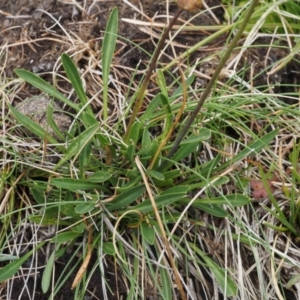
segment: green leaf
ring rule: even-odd
[[[144,151],[150,149],[151,143],[151,139],[150,134],[147,128],[145,128],[143,132],[142,141],[142,150],[138,153],[143,152],[143,153],[148,151]]]
[[[218,168],[214,171],[216,172],[224,169],[230,165],[231,165],[247,157],[252,154],[253,155],[257,154],[260,151],[270,143],[278,134],[278,130],[277,129],[275,130],[270,132],[261,138],[258,138],[253,141],[248,145],[244,146],[246,147],[236,155],[230,160],[223,164]]]
[[[67,153],[64,156],[57,164],[55,167],[55,169],[62,165],[68,160],[72,157],[81,153],[81,152],[87,144],[91,141],[98,130],[99,128],[99,124],[97,123],[87,129],[74,139],[67,149]]]
[[[89,165],[91,156],[91,142],[88,142],[83,148],[79,156],[80,174],[80,178],[84,178],[85,172],[85,167]]]
[[[32,194],[35,201],[39,204],[44,204],[45,202],[45,194],[40,190],[42,189],[34,188],[30,188],[30,190]]]
[[[189,189],[188,187],[184,186],[177,186],[163,192],[158,196],[155,198],[155,202],[158,209],[164,206],[166,206],[174,203],[179,200],[182,201],[186,196],[186,194]],[[134,209],[140,211],[138,212],[147,213],[153,210],[153,207],[151,202],[150,199],[146,199],[146,200],[135,206]]]
[[[162,181],[165,180],[165,176],[161,173],[157,171],[149,169],[148,171],[147,169],[147,174],[151,177],[158,180]]]
[[[198,142],[196,143],[192,143],[185,145],[181,146],[177,152],[175,154],[172,159],[173,160],[176,162],[178,162],[184,158],[188,156],[193,152],[194,152],[197,147],[199,147],[199,143]]]
[[[278,220],[287,228],[294,234],[297,236],[298,234],[297,230],[288,220],[284,215],[277,212],[265,206],[263,206],[265,210],[266,210]]]
[[[43,293],[46,293],[48,290],[51,282],[52,276],[52,272],[54,264],[55,258],[55,251],[56,253],[55,249],[50,256],[45,267],[44,272],[43,270],[42,280],[41,284]]]
[[[218,206],[214,205],[212,205],[202,204],[198,202],[199,203],[193,203],[192,206],[197,208],[213,216],[223,218],[228,216],[229,214],[222,208]],[[185,202],[188,203],[188,202],[189,201]]]
[[[68,204],[64,203],[64,204],[60,206],[61,213],[65,215],[66,216],[71,217],[75,218],[73,217],[78,217],[78,215],[75,211],[75,206],[72,204]],[[73,201],[73,195],[72,198],[69,200],[70,199],[66,199],[66,202],[69,201]]]
[[[166,81],[164,75],[164,74],[159,68],[157,71],[157,75],[156,79],[159,87],[162,93],[165,97],[168,97],[168,91]]]
[[[110,179],[112,176],[113,175],[108,172],[102,171],[96,171],[95,173],[88,177],[88,181],[93,182],[101,183],[106,181]]]
[[[142,122],[147,122],[149,119],[149,121],[153,118],[153,114],[158,107],[162,104],[162,99],[160,98],[164,96],[160,93],[161,94],[157,94],[151,101],[147,107],[146,111],[143,114],[140,118],[141,123]]]
[[[40,248],[46,243],[44,242],[42,242],[36,247],[28,252],[23,256],[20,258],[19,258],[8,264],[2,268],[1,267],[0,278],[0,282],[3,282],[13,277],[15,274],[19,269],[33,253],[33,252],[38,250]]]
[[[136,146],[131,143],[127,148],[126,153],[126,155],[129,161],[132,162],[134,161],[135,151]]]
[[[95,208],[95,203],[93,202],[87,202],[79,204],[78,204],[75,209],[75,212],[81,215],[85,214],[89,212]]]
[[[141,173],[136,172],[136,170],[128,170],[126,173],[131,180],[127,183],[116,189],[118,194],[124,193],[131,189],[131,188],[135,186],[140,182],[142,178],[140,174]]]
[[[192,143],[199,143],[203,141],[208,140],[211,136],[211,131],[205,128],[201,128],[198,134],[192,134],[185,139],[179,144],[182,145],[186,145]]]
[[[230,195],[222,196],[214,198],[199,199],[194,201],[194,203],[199,203],[205,205],[229,205],[233,207],[236,207],[245,205],[249,203],[250,201],[249,197],[245,196],[241,194],[234,194]]]
[[[78,112],[80,110],[79,106],[72,101],[71,101],[52,86],[44,80],[38,76],[28,71],[20,69],[15,69],[15,74],[16,72],[17,76],[23,79],[30,84],[35,87],[39,89],[47,94],[56,98],[60,100]]]
[[[171,96],[170,98],[170,102],[171,102],[177,99],[181,96],[183,92],[183,88],[181,84],[180,87],[177,88]],[[194,82],[196,76],[194,75],[191,76],[186,79],[186,80],[185,84],[187,88]]]
[[[160,98],[161,102],[162,101],[164,112],[165,110],[165,123],[163,132],[160,137],[160,139],[166,138],[165,137],[171,129],[173,120],[173,115],[172,110],[170,106],[169,100],[167,97],[162,94]]]
[[[103,91],[103,119],[106,120],[108,116],[108,85],[110,69],[115,49],[117,36],[118,26],[118,12],[117,8],[114,8],[111,13],[106,27],[102,48],[102,69]]]
[[[103,249],[104,253],[108,254],[109,255],[114,255],[115,253],[115,249],[113,243],[109,242],[105,242],[104,244],[103,242]]]
[[[82,236],[83,231],[84,233],[85,228],[85,224],[82,222],[79,223],[71,228],[71,230],[75,233],[80,233],[80,236]]]
[[[63,232],[58,234],[54,236],[51,240],[52,243],[56,243],[60,244],[62,243],[66,243],[73,240],[78,237],[82,235],[81,234],[76,232],[70,231],[66,231],[68,232]]]
[[[70,178],[52,178],[49,183],[59,188],[65,189],[71,191],[85,190],[94,189],[101,189],[102,187],[101,185],[93,182],[90,182],[86,180],[82,180]]]
[[[137,143],[139,138],[140,132],[140,123],[138,122],[134,122],[131,128],[128,141],[133,143],[134,147]]]
[[[140,225],[142,237],[145,239],[148,244],[153,245],[154,245],[155,239],[155,231],[153,227],[151,227],[148,223],[144,222],[143,221]]]
[[[169,274],[168,270],[162,267],[159,267],[160,274],[161,280],[161,287],[162,299],[168,300],[172,300],[173,299],[172,295],[172,291],[171,287],[172,285]]]
[[[53,130],[57,137],[62,141],[66,140],[65,139],[65,137],[61,132],[53,118],[53,106],[50,102],[47,106],[46,113],[47,122],[49,125]]]
[[[94,117],[94,115],[90,105],[86,105],[88,101],[84,90],[83,87],[79,72],[71,58],[65,53],[63,53],[61,57],[62,63],[68,77],[71,82],[72,86],[74,89],[82,105],[82,107],[85,106],[88,113],[90,117]],[[96,121],[95,117],[94,120]]]
[[[119,195],[111,202],[107,204],[107,208],[110,210],[115,210],[120,209],[127,206],[139,198],[143,193],[145,188],[144,185],[140,185],[138,186],[133,186],[135,187],[129,189],[123,193]]]
[[[18,259],[18,257],[13,255],[10,255],[2,253],[0,255],[0,262],[6,261],[9,260],[14,260]]]
[[[209,269],[213,274],[220,288],[225,294],[226,297],[232,297],[236,295],[237,293],[237,287],[234,282],[230,277],[227,271],[222,268],[216,264],[213,260],[209,258],[206,253],[202,252],[199,248],[192,243],[188,243],[194,251],[198,253],[204,261]]]
[[[182,175],[182,171],[178,169],[174,169],[176,170],[167,171],[163,173],[164,176],[166,180],[169,179],[177,178],[178,177]]]

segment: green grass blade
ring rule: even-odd
[[[56,168],[57,168],[62,165],[68,160],[72,157],[76,155],[79,155],[85,146],[91,141],[98,130],[99,126],[99,124],[97,123],[87,129],[74,139],[68,148],[65,156],[60,160],[56,166]]]
[[[206,264],[207,266],[214,275],[219,286],[227,298],[228,297],[232,297],[236,295],[238,290],[237,287],[234,282],[229,276],[225,269],[224,269],[219,266],[210,258],[202,251],[193,244],[189,243],[192,249],[193,249],[199,254]]]
[[[115,7],[112,11],[108,21],[104,37],[102,49],[102,69],[103,91],[103,119],[106,120],[108,116],[108,88],[109,74],[112,60],[114,53],[116,43],[118,27],[118,11]]]
[[[70,178],[52,178],[50,182],[53,185],[59,188],[60,188],[72,191],[81,190],[97,189],[101,189],[101,185],[96,183],[87,181],[85,180],[81,180]]]
[[[11,278],[19,269],[33,253],[33,252],[38,250],[40,248],[46,243],[44,242],[42,242],[36,247],[30,251],[28,252],[23,256],[22,257],[15,260],[2,268],[1,267],[0,278],[0,282],[3,282]]]
[[[261,138],[258,138],[253,141],[235,156],[230,160],[215,170],[216,171],[222,170],[228,166],[239,161],[252,154],[256,154],[260,151],[266,146],[277,136],[278,132],[277,128],[276,130],[270,132]]]
[[[87,99],[78,70],[75,65],[71,58],[65,53],[63,53],[61,57],[62,63],[68,77],[71,82],[72,86],[74,89],[83,107],[87,104]],[[92,108],[88,105],[86,108],[92,117],[93,115]]]
[[[108,209],[111,210],[120,209],[127,206],[133,202],[140,197],[143,193],[145,189],[144,185],[138,185],[140,186],[135,186],[132,188],[119,195],[111,202],[107,205]]]
[[[61,141],[63,141],[65,140],[65,136],[63,135],[55,122],[53,118],[53,107],[52,105],[48,105],[46,110],[46,114],[47,122],[51,128],[52,128],[54,132],[58,137]]]
[[[17,76],[23,79],[30,84],[39,89],[47,94],[56,98],[60,100],[69,106],[77,111],[80,109],[78,105],[71,101],[57,90],[54,87],[38,76],[26,70],[20,69],[15,69],[15,72]]]
[[[50,256],[45,267],[44,272],[43,270],[42,280],[41,284],[43,293],[46,293],[48,290],[51,282],[52,274],[53,267],[55,259],[56,250],[54,250]]]

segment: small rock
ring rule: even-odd
[[[48,97],[44,95],[40,95],[28,98],[15,106],[16,109],[23,114],[29,117],[41,126],[45,130],[51,135],[57,138],[53,130],[49,125],[47,121],[46,111],[49,104],[53,106],[53,118],[57,126],[62,133],[67,131],[70,127],[72,121],[70,117],[63,113],[61,107],[54,101]],[[27,129],[25,134],[32,135]]]

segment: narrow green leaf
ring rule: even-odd
[[[171,288],[172,284],[170,278],[169,273],[166,268],[160,267],[159,268],[161,280],[161,285],[162,299],[168,300],[172,300],[173,299],[172,294],[172,290]]]
[[[99,128],[99,124],[97,123],[87,129],[74,139],[67,149],[67,153],[64,156],[57,164],[55,168],[56,169],[63,164],[72,157],[79,154],[87,144],[91,141],[98,130]]]
[[[81,237],[85,229],[85,224],[82,222],[74,226],[72,226],[71,230],[75,233],[79,233]]]
[[[137,144],[139,138],[140,132],[140,123],[138,122],[134,122],[131,128],[128,141],[130,142],[131,141],[135,147],[136,143]]]
[[[119,194],[127,192],[127,191],[132,189],[134,186],[138,185],[142,178],[141,177],[140,173],[137,173],[134,177],[135,171],[136,170],[130,170],[125,174],[133,173],[128,176],[130,178],[132,178],[129,182],[120,187],[117,188],[117,193]]]
[[[95,203],[91,202],[86,202],[84,203],[78,204],[75,209],[75,212],[81,215],[85,214],[89,212],[95,208]]]
[[[96,171],[95,173],[88,177],[88,181],[93,182],[101,183],[106,181],[110,179],[112,175],[108,172],[104,171]]]
[[[44,242],[42,242],[36,247],[28,252],[23,256],[20,258],[19,258],[8,264],[2,268],[1,267],[0,278],[0,282],[3,282],[9,279],[15,275],[15,274],[19,269],[33,253],[33,252],[38,250],[40,248],[46,243]]]
[[[30,190],[33,196],[35,201],[39,204],[44,204],[45,202],[45,194],[40,190],[42,189],[34,188],[30,188]]]
[[[147,128],[145,128],[143,132],[142,141],[142,151],[139,152],[139,153],[143,151],[144,150],[149,149],[151,145],[151,139],[150,134]]]
[[[198,142],[196,143],[192,143],[185,145],[181,146],[177,152],[175,154],[172,159],[173,160],[176,162],[178,162],[184,158],[188,156],[193,152],[194,152],[197,147],[199,147],[199,143]]]
[[[165,97],[168,97],[168,91],[166,81],[164,75],[164,74],[159,68],[157,71],[157,75],[156,79],[159,87],[162,93]]]
[[[249,197],[245,196],[241,194],[234,194],[230,195],[222,196],[214,198],[210,198],[195,200],[194,204],[195,203],[199,203],[204,205],[204,204],[208,205],[212,204],[213,205],[229,205],[233,207],[236,207],[245,205],[249,203],[250,201]]]
[[[176,169],[174,170],[168,171],[163,173],[164,176],[166,180],[169,179],[178,178],[176,177],[182,176],[182,171],[178,169]]]
[[[213,216],[223,218],[228,216],[229,214],[222,208],[218,206],[214,205],[210,205],[198,203],[193,202],[192,206],[197,208]],[[184,201],[187,203],[188,203],[188,201]]]
[[[205,128],[201,128],[198,134],[192,134],[185,139],[179,144],[182,145],[186,145],[192,143],[199,143],[203,141],[208,140],[211,136],[211,131]]]
[[[103,249],[104,253],[108,254],[109,255],[114,255],[115,253],[115,249],[113,243],[109,242],[105,242],[104,244],[103,242]]]
[[[43,270],[42,280],[41,284],[43,293],[46,293],[48,290],[51,282],[52,276],[52,272],[55,259],[55,254],[56,250],[54,250],[50,256],[45,267],[44,272]]]
[[[147,170],[147,174],[151,177],[161,181],[165,180],[165,176],[161,173],[157,171],[153,170],[149,170],[151,169]]]
[[[183,88],[181,84],[180,87],[177,88],[171,96],[170,98],[170,102],[171,102],[177,99],[181,96],[183,92]],[[188,77],[185,82],[186,87],[189,87],[194,81],[196,77],[197,76],[193,75],[189,77]]]
[[[110,69],[115,49],[118,27],[118,12],[117,8],[114,8],[111,13],[106,27],[103,43],[102,50],[102,69],[103,91],[103,119],[106,120],[108,116],[108,85]]]
[[[257,154],[260,151],[270,143],[278,134],[278,130],[277,129],[275,130],[270,132],[261,138],[258,138],[252,142],[248,145],[244,146],[246,147],[230,160],[225,163],[215,170],[215,172],[222,170],[228,166],[233,164],[247,157],[252,154],[253,155]]]
[[[38,76],[28,71],[21,69],[15,69],[15,74],[16,72],[17,76],[23,79],[27,82],[49,95],[54,97],[60,100],[78,112],[80,109],[78,105],[71,101],[52,86],[44,80]]]
[[[132,188],[117,196],[112,202],[108,203],[107,207],[109,210],[113,210],[120,209],[127,206],[139,198],[143,193],[145,188],[144,185],[138,185],[140,186],[135,186]]]
[[[81,178],[84,178],[85,174],[85,170],[86,166],[88,166],[90,161],[91,155],[91,142],[88,142],[83,148],[79,156],[79,158],[80,174]]]
[[[237,293],[237,287],[234,282],[230,277],[227,271],[222,268],[215,263],[207,254],[201,251],[197,246],[192,243],[188,244],[199,254],[206,264],[211,272],[213,273],[220,288],[225,294],[226,297],[232,297],[236,295]]]
[[[153,227],[151,227],[148,223],[144,222],[143,221],[140,225],[142,237],[145,239],[148,244],[153,245],[154,245],[155,239],[155,231]]]
[[[265,210],[266,210],[271,214],[278,220],[287,228],[294,234],[297,236],[298,234],[297,230],[287,219],[283,214],[283,216],[269,208],[265,206],[263,206]]]
[[[147,107],[146,111],[143,114],[140,118],[140,121],[143,122],[147,122],[147,121],[152,119],[153,118],[153,114],[158,107],[162,104],[162,99],[160,98],[164,96],[160,93],[153,98]]]
[[[71,82],[72,86],[74,89],[83,107],[87,104],[87,99],[78,70],[71,58],[65,53],[63,53],[61,57],[62,63],[68,77]],[[94,116],[94,115],[90,106],[89,105],[85,107],[90,116]]]
[[[49,183],[59,188],[65,189],[71,191],[83,190],[96,189],[101,189],[102,187],[101,185],[96,183],[87,181],[88,180],[83,180],[68,178],[52,178]]]
[[[160,137],[162,139],[168,134],[172,126],[173,120],[173,115],[172,110],[170,106],[169,100],[166,96],[162,94],[160,98],[161,102],[162,101],[164,112],[165,110],[165,123],[163,132]]]
[[[9,260],[14,260],[18,259],[18,257],[13,255],[10,255],[2,253],[0,255],[0,262],[6,261]]]
[[[163,192],[158,196],[155,199],[155,203],[158,209],[164,206],[170,205],[178,201],[178,200],[183,201],[189,188],[185,186],[177,186]],[[146,213],[151,212],[153,209],[152,203],[150,199],[146,199],[146,200],[135,206],[134,209],[140,211],[138,212]]]
[[[174,187],[168,189],[168,190],[163,191],[160,195],[160,196],[164,196],[180,194],[186,194],[190,189],[189,187],[181,185],[181,186],[179,185]]]
[[[53,105],[49,104],[48,106],[47,104],[46,114],[47,122],[51,128],[52,128],[54,132],[58,137],[61,141],[63,141],[65,140],[65,136],[62,134],[53,118]]]
[[[76,232],[70,231],[66,231],[68,232],[63,232],[58,234],[54,236],[51,240],[52,243],[57,243],[59,244],[66,243],[73,240],[78,237],[82,235],[81,234]]]

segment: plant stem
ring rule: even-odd
[[[176,138],[172,147],[167,156],[167,158],[171,158],[174,155],[178,148],[180,143],[183,139],[188,131],[191,125],[197,116],[218,77],[226,62],[230,56],[234,49],[237,43],[241,37],[246,26],[254,10],[254,9],[258,2],[258,0],[253,0],[251,3],[242,23],[241,22],[241,26],[233,39],[229,45],[227,50],[224,55],[221,59],[218,66],[210,80],[201,96],[197,105],[194,111],[190,115],[186,123],[183,128],[179,133]],[[164,163],[163,162],[159,169],[163,169]]]
[[[158,58],[161,51],[163,47],[165,41],[171,29],[175,23],[179,16],[183,10],[180,8],[178,8],[175,14],[168,25],[163,34],[159,42],[151,60],[150,65],[142,84],[138,92],[136,101],[135,102],[132,114],[130,118],[124,139],[126,143],[127,142],[131,128],[137,115],[138,114],[143,103],[145,93],[151,77],[153,71],[157,63]]]

